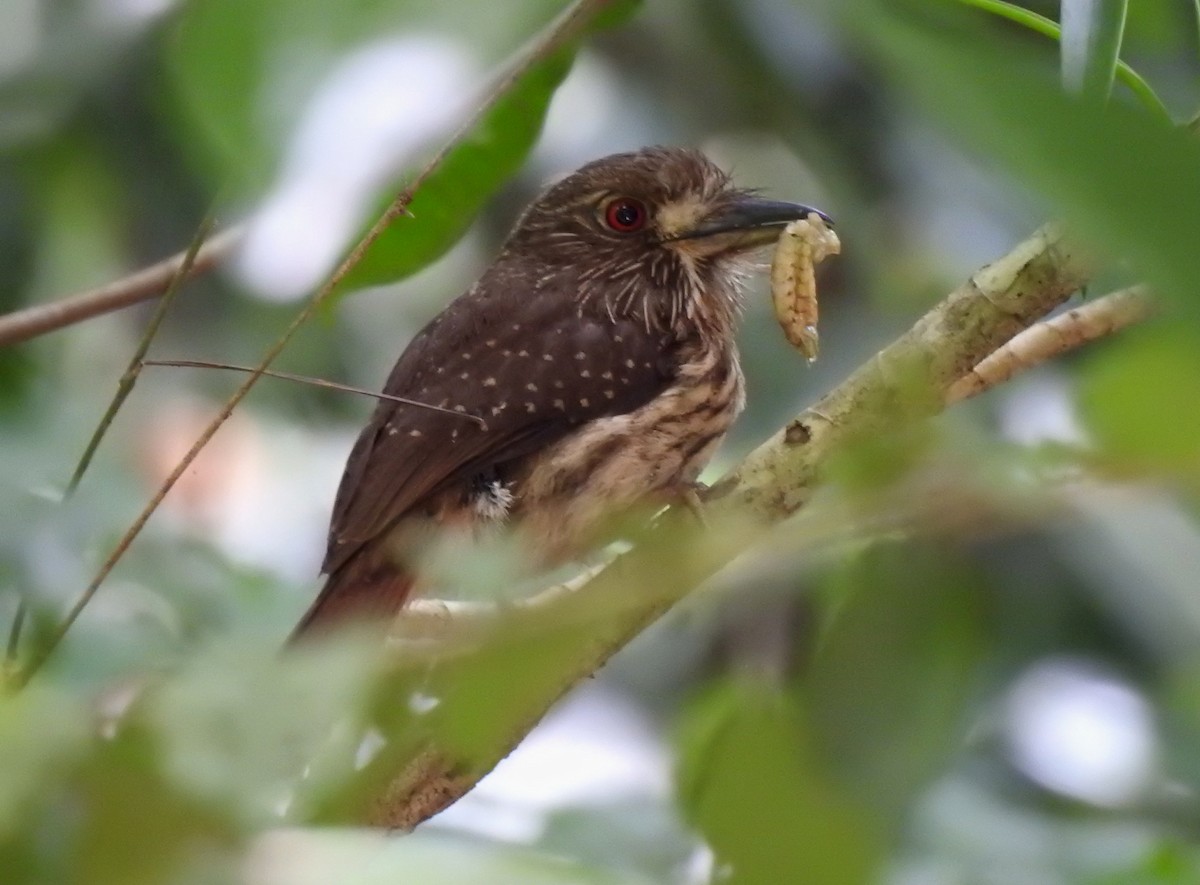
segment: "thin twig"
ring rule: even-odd
[[[578,35],[590,20],[610,5],[611,0],[576,0],[529,45],[519,53],[515,63],[491,87],[479,107],[431,159],[407,187],[402,190],[265,354],[258,366],[231,396],[171,472],[118,542],[64,620],[15,678],[15,688],[25,685],[58,646],[81,609],[105,580],[177,481],[300,329],[329,298],[349,272],[360,262],[367,251],[393,221],[405,213],[417,190],[440,166],[452,150],[467,137],[484,116],[514,83],[529,70],[555,53]]]
[[[323,388],[385,400],[443,413],[453,417],[475,422],[483,429],[488,429],[485,420],[477,416],[383,392],[379,392],[318,378],[274,370],[266,370],[233,364],[204,361],[180,360],[143,360],[142,366],[218,369],[247,373],[258,372],[262,375],[301,383]]]
[[[64,501],[73,495],[92,460],[103,438],[119,410],[132,391],[141,368],[143,358],[159,328],[176,293],[184,280],[190,275],[198,255],[215,222],[211,215],[202,220],[181,260],[170,276],[165,291],[154,312],[125,371],[118,382],[118,388],[107,409],[97,425],[66,486],[63,497]],[[10,630],[6,650],[6,665],[10,672],[15,670],[21,635],[27,612],[27,602],[23,597],[19,602]],[[76,603],[80,612],[91,596],[79,598]],[[80,613],[73,609],[67,618],[72,622]]]
[[[76,323],[162,295],[181,268],[187,255],[186,250],[154,264],[141,269],[123,278],[93,289],[45,303],[34,305],[0,316],[0,346],[15,344]],[[224,230],[208,239],[190,264],[189,276],[196,276],[209,270],[229,256],[242,234],[242,228],[238,226]]]
[[[27,607],[24,597],[18,600],[17,608],[11,623],[6,644],[5,657],[5,676],[15,673],[17,657],[22,629],[27,616]],[[6,683],[8,679],[0,680],[0,684]]]
[[[201,221],[181,261],[168,283],[166,290],[158,303],[124,372],[118,382],[117,390],[84,450],[66,487],[64,497],[68,498],[74,493],[91,462],[101,442],[117,413],[132,391],[136,383],[145,356],[153,339],[157,333],[182,282],[188,277],[200,250],[215,223],[215,219],[210,215]]]
[[[987,357],[949,388],[946,397],[947,405],[972,397],[1008,381],[1018,373],[1032,368],[1077,347],[1106,336],[1146,318],[1152,311],[1154,305],[1146,287],[1136,286],[1112,293],[1025,329]]]

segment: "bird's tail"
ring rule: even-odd
[[[415,578],[410,573],[398,569],[390,563],[385,566],[359,561],[367,557],[355,557],[331,574],[315,600],[294,629],[288,641],[291,644],[337,627],[357,623],[385,627],[398,613],[413,592]]]

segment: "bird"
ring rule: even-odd
[[[768,199],[735,185],[729,175],[697,149],[655,146],[595,159],[550,186],[527,208],[480,279],[427,324],[403,350],[382,391],[423,405],[427,408],[381,398],[352,449],[336,495],[322,570],[327,581],[293,632],[293,640],[352,622],[388,623],[421,587],[421,555],[440,537],[474,538],[507,527],[518,533],[533,567],[554,568],[586,553],[606,523],[640,505],[669,503],[687,495],[745,403],[736,337],[745,280],[756,267],[754,253],[775,242],[786,225],[815,213],[829,223],[828,215],[805,205]]]

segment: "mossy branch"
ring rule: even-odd
[[[796,513],[810,500],[832,458],[858,441],[897,432],[944,409],[949,388],[1000,347],[1062,303],[1087,282],[1090,262],[1055,226],[1048,226],[976,274],[821,400],[797,416],[708,491],[704,527],[686,513],[669,511],[636,547],[574,589],[551,591],[504,617],[506,629],[521,621],[551,625],[587,623],[568,660],[556,659],[557,672],[540,681],[537,694],[521,694],[523,709],[507,711],[501,738],[483,754],[465,759],[451,748],[424,742],[398,767],[402,774],[384,786],[368,817],[371,823],[409,829],[462,796],[503,758],[565,692],[591,674],[673,604],[759,540],[763,529]],[[438,644],[453,643],[454,624],[461,614],[450,608],[435,620]],[[411,639],[416,625],[401,616],[395,634]],[[410,618],[429,622],[428,614],[418,607]]]

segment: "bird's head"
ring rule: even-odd
[[[684,335],[696,326],[728,332],[740,300],[740,279],[751,266],[749,253],[774,242],[785,225],[818,210],[799,204],[766,200],[733,185],[728,175],[698,151],[679,148],[653,147],[594,160],[550,187],[526,211],[506,245],[505,253],[540,268],[539,285],[567,286],[584,304],[613,315],[634,316]]]

